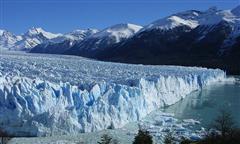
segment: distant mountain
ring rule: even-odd
[[[118,24],[113,26],[112,26],[100,31],[94,29],[82,30],[77,30],[62,36],[63,37],[58,37],[54,39],[52,39],[45,43],[40,44],[33,48],[32,48],[30,52],[39,53],[47,53],[62,54],[79,55],[89,57],[94,57],[97,52],[102,51],[106,48],[118,43],[129,38],[139,31],[142,27],[137,25],[131,24]],[[78,36],[78,38],[73,38],[71,37],[75,37]],[[59,42],[59,39],[63,39],[61,40]],[[57,43],[55,40],[57,39]]]
[[[55,34],[48,32],[45,31],[41,28],[36,28],[32,27],[34,28],[29,29],[25,34],[21,35],[22,39],[23,40],[21,40],[17,42],[16,42],[14,47],[12,47],[12,49],[17,50],[27,50],[27,51],[36,46],[39,44],[43,43],[51,39],[55,38],[59,36],[61,36],[61,34]]]
[[[81,56],[94,57],[97,52],[100,51],[104,51],[105,49],[106,48],[111,46],[115,44],[125,40],[129,38],[139,31],[142,27],[137,25],[131,24],[118,24],[113,26],[112,26],[96,33],[88,37],[81,41],[76,42],[71,48],[68,48],[68,50],[64,52],[64,54],[81,55]]]
[[[4,49],[9,49],[7,48],[13,47],[16,42],[22,40],[22,37],[18,36],[17,36],[13,34],[8,31],[4,30],[0,30],[0,47]]]
[[[64,35],[59,36],[55,38],[49,40],[32,48],[30,51],[30,52],[35,53],[44,53],[57,54],[61,54],[74,46],[75,43],[80,42],[86,38],[98,32],[98,30],[94,29],[88,29],[86,30],[75,30],[71,32]]]
[[[145,26],[144,27],[132,24],[118,24],[107,28],[100,31],[92,29],[84,30],[78,30],[65,34],[54,34],[46,32],[41,29],[33,29],[21,36],[16,36],[6,31],[0,31],[0,46],[12,49],[21,50],[26,50],[30,52],[41,53],[48,53],[61,54],[76,55],[88,57],[106,61],[111,61],[131,63],[152,64],[168,64],[175,65],[198,66],[202,66],[214,68],[221,68],[232,74],[240,74],[240,5],[231,10],[218,10],[215,6],[205,11],[190,10],[177,13],[155,21]]]
[[[30,29],[25,33],[21,35],[17,36],[5,30],[0,30],[0,46],[5,49],[14,50],[21,50],[28,51],[32,48],[51,39],[53,39],[57,37],[62,36],[62,34],[55,34],[48,32],[45,31],[41,28],[34,28],[34,27]]]
[[[107,48],[103,51],[97,54],[95,58],[101,60],[131,63],[152,64],[167,64],[176,65],[199,66],[203,66],[217,68],[221,68],[232,74],[240,74],[240,63],[239,59],[240,55],[240,18],[239,14],[240,8],[238,7],[232,10],[218,10],[214,7],[204,12],[192,10],[174,14],[170,16],[156,21],[146,26],[132,37],[113,46]]]

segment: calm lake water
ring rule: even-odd
[[[183,119],[193,119],[198,120],[200,121],[202,126],[206,127],[213,122],[212,121],[219,115],[219,111],[223,109],[226,110],[231,113],[233,117],[236,124],[240,127],[240,83],[239,82],[235,83],[221,83],[212,85],[205,88],[201,91],[198,91],[191,94],[185,98],[181,101],[175,104],[164,109],[163,108],[163,112],[174,113],[176,118]]]

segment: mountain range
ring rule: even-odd
[[[40,28],[32,28],[27,32],[19,36],[13,34],[5,30],[0,30],[0,46],[5,49],[12,50],[21,50],[33,53],[45,53],[58,54],[77,55],[105,61],[111,61],[128,63],[151,64],[157,65],[160,64],[177,65],[192,66],[201,66],[213,68],[220,68],[225,70],[230,74],[240,74],[240,63],[239,59],[240,55],[240,6],[238,6],[231,10],[218,10],[215,6],[205,11],[192,10],[176,13],[153,22],[145,26],[141,26],[127,23],[114,25],[102,30],[91,29],[83,30],[77,30],[64,34],[55,34],[47,32]]]

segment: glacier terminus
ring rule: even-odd
[[[53,55],[32,54],[12,52],[1,52],[0,57],[0,126],[4,131],[17,136],[45,136],[84,132],[92,132],[97,131],[111,127],[116,128],[120,128],[130,122],[138,121],[154,110],[162,107],[171,105],[182,99],[192,92],[216,82],[223,81],[226,79],[226,73],[219,69],[212,69],[193,67],[171,66],[158,66],[144,65],[126,64],[107,62],[103,62],[75,56]]]

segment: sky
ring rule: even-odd
[[[95,28],[102,29],[115,24],[122,23],[131,23],[141,25],[146,25],[156,20],[177,12],[193,9],[200,10],[206,10],[210,7],[215,6],[219,9],[231,9],[240,4],[240,0],[0,0],[0,29],[5,29],[16,34],[20,34],[25,32],[32,27],[41,27],[47,31],[58,33],[65,33],[77,29]]]

